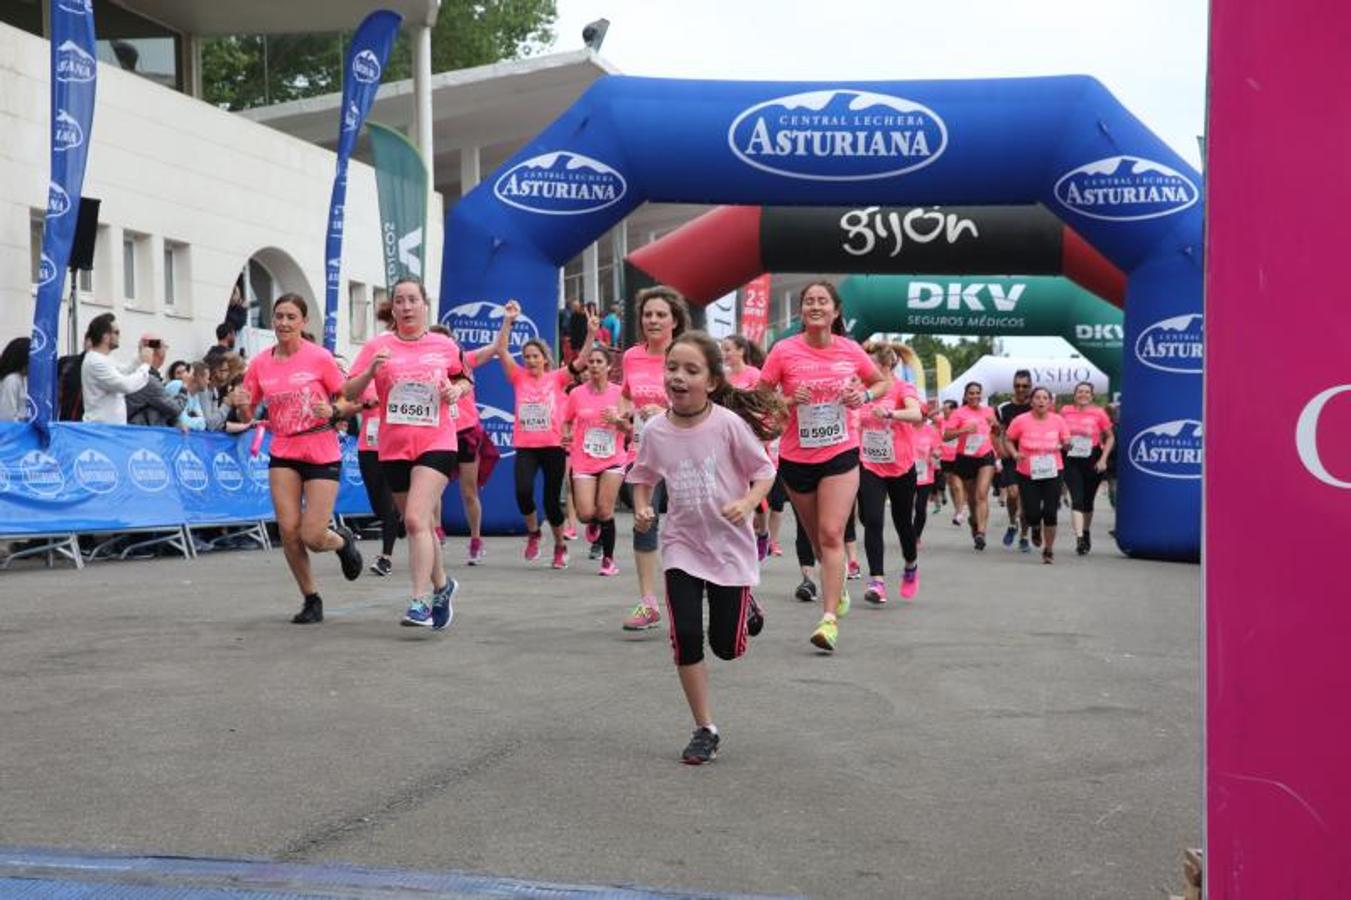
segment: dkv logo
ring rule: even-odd
[[[376,55],[373,51],[366,49],[357,54],[352,61],[352,74],[357,81],[368,84],[378,82],[381,76],[381,65]]]
[[[507,458],[515,455],[515,448],[513,442],[513,434],[515,419],[513,414],[492,406],[481,404],[476,404],[480,417],[481,422],[489,438],[498,449],[502,458]]]
[[[598,160],[573,152],[555,152],[536,156],[512,167],[494,183],[494,193],[503,202],[522,210],[549,215],[575,215],[595,212],[617,203],[627,192],[627,182],[617,170]]]
[[[465,349],[470,350],[491,344],[495,341],[506,311],[503,306],[489,301],[473,301],[455,306],[442,316],[442,323],[452,331],[455,341]],[[523,312],[516,320],[508,337],[508,347],[513,357],[520,361],[522,348],[528,341],[540,339],[539,329],[531,318]]]
[[[1128,452],[1130,462],[1141,471],[1158,477],[1176,479],[1197,479],[1201,478],[1203,445],[1202,440],[1202,422],[1185,419],[1161,423],[1142,430],[1130,442]]]
[[[1135,346],[1136,358],[1144,365],[1166,372],[1190,374],[1200,374],[1203,369],[1203,315],[1198,313],[1164,319],[1144,329],[1138,337]]]
[[[157,454],[147,449],[141,448],[132,453],[127,461],[128,472],[133,482],[142,490],[153,493],[163,490],[169,483],[169,471],[163,459]]]
[[[1069,210],[1091,218],[1114,221],[1137,221],[1175,214],[1199,202],[1199,191],[1195,183],[1181,172],[1151,160],[1130,156],[1115,156],[1088,163],[1065,174],[1055,184],[1054,193],[1058,201]]]
[[[1027,285],[1023,283],[1013,283],[1006,292],[1004,284],[972,282],[952,282],[946,283],[919,281],[912,281],[908,287],[907,308],[921,310],[933,310],[942,307],[954,311],[965,309],[986,311],[985,302],[991,303],[995,311],[1006,312],[1014,311]],[[988,301],[981,301],[982,294],[988,294]]]
[[[117,468],[110,458],[96,450],[88,448],[75,457],[73,468],[78,483],[89,491],[98,494],[109,493],[117,487],[119,480]]]
[[[901,97],[853,89],[836,89],[807,92],[771,99],[746,109],[733,121],[728,130],[728,145],[737,158],[746,164],[766,172],[792,178],[823,181],[850,181],[889,178],[914,171],[936,161],[946,149],[948,138],[946,124],[931,108]]]
[[[63,82],[90,82],[95,80],[97,65],[96,59],[73,41],[67,40],[57,47],[56,80]]]
[[[1334,386],[1321,392],[1310,400],[1302,410],[1296,425],[1295,438],[1296,448],[1301,462],[1312,475],[1324,484],[1341,489],[1351,489],[1351,481],[1341,479],[1332,474],[1325,466],[1318,448],[1317,435],[1320,422],[1326,406],[1337,396],[1351,392],[1351,384]],[[1344,446],[1345,442],[1341,441],[1336,445]]]

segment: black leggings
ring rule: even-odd
[[[815,554],[808,535],[795,511],[796,534],[795,539],[795,549],[800,567],[813,567],[816,563]],[[845,543],[856,542],[855,515],[852,509],[846,522],[844,534]]]
[[[735,659],[744,654],[747,646],[746,618],[751,589],[746,586],[722,586],[704,580],[678,569],[666,569],[665,574],[666,598],[671,641],[676,666],[692,665],[703,661],[704,627],[703,603],[706,590],[708,601],[708,643],[714,654],[725,661]]]
[[[1044,526],[1049,527],[1056,527],[1062,487],[1062,480],[1060,476],[1046,479],[1034,480],[1027,476],[1019,474],[1019,492],[1024,520],[1032,527]]]
[[[915,533],[912,520],[916,486],[916,476],[913,467],[902,476],[884,478],[861,466],[858,504],[864,529],[864,544],[871,576],[880,578],[885,575],[884,557],[885,553],[884,514],[887,501],[890,498],[892,521],[900,539],[903,555],[907,565],[912,565],[917,557]]]
[[[373,514],[379,518],[381,523],[382,555],[387,557],[392,554],[402,523],[378,458],[378,452],[373,450],[360,450],[357,455],[364,486]]]
[[[768,503],[769,507],[772,511],[782,513],[784,510],[789,498],[781,476],[776,472],[775,480],[768,495]]]
[[[540,448],[516,448],[514,471],[517,506],[521,514],[527,516],[535,512],[534,489],[536,473],[541,467],[544,472],[543,500],[546,518],[550,525],[556,527],[561,526],[565,519],[562,501],[562,491],[567,459],[566,452],[560,447],[544,447]]]
[[[922,537],[923,530],[927,522],[928,510],[928,505],[933,484],[916,485],[916,490],[912,521],[913,529],[916,542]]]
[[[1091,456],[1084,458],[1066,458],[1063,476],[1071,498],[1071,506],[1074,511],[1085,513],[1093,513],[1095,498],[1105,474],[1096,471],[1097,463],[1101,457],[1101,448],[1094,448]]]

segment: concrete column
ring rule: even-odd
[[[596,302],[599,297],[599,244],[594,242],[583,251],[583,302]]]
[[[481,163],[480,148],[476,146],[468,146],[461,149],[460,154],[460,176],[461,196],[466,195],[476,187],[481,181]]]
[[[615,228],[612,233],[612,255],[614,263],[612,270],[613,292],[614,301],[623,303],[625,290],[623,262],[628,253],[628,246],[627,223],[623,219]],[[602,319],[608,310],[600,309]]]
[[[431,94],[431,29],[428,25],[415,28],[412,38],[414,97],[415,106],[416,144],[429,171],[429,185],[435,184],[432,126],[433,116]]]

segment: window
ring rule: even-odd
[[[166,311],[177,312],[185,312],[190,305],[186,295],[189,276],[189,266],[188,245],[165,239],[163,252],[164,304]]]
[[[352,343],[361,343],[366,341],[370,332],[370,306],[366,285],[353,281],[349,285],[349,336]]]
[[[382,306],[387,303],[388,294],[386,289],[377,287],[373,288],[372,299],[372,314],[373,318],[372,325],[373,329],[384,330],[374,320],[374,316]]]
[[[134,301],[136,294],[136,245],[135,238],[128,232],[123,238],[123,295],[125,299]]]
[[[39,37],[43,36],[43,6],[41,0],[8,0],[0,6],[0,21],[16,27]]]
[[[183,86],[182,60],[183,56],[183,39],[182,35],[128,9],[119,3],[106,0],[95,0],[94,9],[98,35],[96,53],[99,60],[173,89],[181,90]]]
[[[122,239],[123,287],[123,295],[126,305],[146,309],[153,307],[151,267],[151,243],[148,235],[132,231],[125,230]]]
[[[30,258],[31,262],[30,273],[30,281],[35,287],[41,279],[40,270],[43,238],[44,234],[44,220],[40,217],[30,219]]]

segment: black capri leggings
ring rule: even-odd
[[[364,486],[373,514],[379,518],[381,523],[382,555],[387,557],[392,554],[402,523],[378,458],[378,451],[370,450],[360,450],[357,455]]]
[[[724,660],[736,659],[744,654],[748,640],[746,622],[751,588],[744,586],[722,586],[704,580],[678,569],[666,569],[665,574],[666,597],[671,641],[676,666],[692,665],[703,661],[704,627],[703,602],[706,591],[708,606],[708,643],[714,654]]]
[[[928,511],[928,505],[933,484],[918,485],[917,483],[913,510],[912,523],[917,546],[927,521]]]
[[[519,511],[523,516],[535,513],[534,488],[536,472],[542,468],[544,472],[543,500],[546,518],[550,525],[556,527],[561,526],[565,519],[562,501],[562,491],[567,459],[566,452],[560,447],[544,447],[540,448],[516,448],[514,469],[516,496]]]
[[[884,478],[862,466],[860,473],[858,506],[864,530],[864,544],[871,576],[881,578],[885,573],[884,559],[885,551],[884,515],[886,503],[890,498],[892,521],[900,539],[903,555],[907,564],[913,564],[917,558],[916,541],[912,518],[916,485],[916,476],[913,467],[903,476]]]
[[[1062,478],[1058,475],[1053,478],[1034,480],[1027,476],[1019,474],[1020,500],[1025,520],[1030,527],[1046,526],[1054,528],[1057,524],[1057,517],[1062,489]]]
[[[1101,447],[1093,449],[1092,454],[1085,458],[1066,458],[1063,476],[1071,498],[1071,506],[1074,511],[1085,513],[1093,513],[1095,498],[1105,474],[1096,471],[1096,465],[1101,457]]]
[[[807,533],[795,511],[796,534],[795,539],[795,549],[800,567],[810,567],[816,564],[815,553]],[[856,542],[855,509],[850,512],[845,526],[844,539],[846,544]]]
[[[776,471],[776,476],[774,482],[768,495],[768,504],[770,509],[775,512],[782,513],[789,499],[781,476]]]

